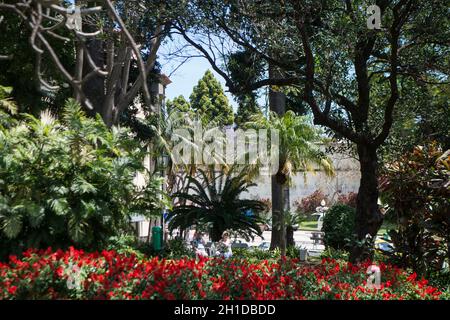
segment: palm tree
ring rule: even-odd
[[[263,202],[256,200],[244,199],[240,199],[241,193],[247,191],[249,187],[254,186],[249,180],[246,170],[235,172],[235,167],[228,170],[223,170],[219,173],[216,172],[217,166],[209,166],[206,170],[198,169],[199,175],[196,177],[187,177],[190,181],[190,186],[187,191],[174,194],[175,197],[185,200],[171,211],[168,217],[170,230],[178,228],[184,229],[194,226],[209,229],[210,237],[212,241],[220,241],[222,234],[225,230],[231,230],[236,232],[247,239],[252,238],[256,235],[261,235],[261,229],[259,224],[262,223],[262,219],[257,214],[265,210],[266,206]]]
[[[277,130],[279,135],[279,163],[278,170],[272,180],[272,230],[271,249],[279,247],[284,254],[286,244],[285,223],[284,212],[289,212],[289,186],[292,182],[292,176],[298,172],[302,172],[313,171],[317,168],[322,169],[328,175],[333,175],[334,171],[331,160],[319,149],[318,144],[324,141],[319,131],[311,125],[308,117],[296,115],[293,111],[288,111],[281,116],[271,112],[268,118],[259,115],[254,117],[251,122],[247,123],[248,127],[264,128],[270,130]]]

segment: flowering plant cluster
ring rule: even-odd
[[[294,202],[294,204],[297,213],[306,214],[311,214],[315,212],[317,207],[321,206],[321,201],[324,200],[328,203],[329,199],[321,190],[317,190],[312,193],[312,194]]]
[[[135,255],[122,255],[112,251],[89,253],[71,248],[66,251],[47,251],[27,250],[20,259],[12,255],[7,264],[0,264],[0,299],[359,299],[438,299],[442,296],[439,290],[428,285],[427,281],[394,266],[379,264],[382,274],[380,287],[369,289],[366,284],[368,276],[366,272],[370,262],[357,265],[331,259],[324,259],[318,265],[300,265],[297,259],[287,259],[276,261],[263,260],[255,263],[240,259],[202,258],[188,258],[173,260],[154,258],[138,260]]]

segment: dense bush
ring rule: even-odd
[[[324,233],[324,242],[326,247],[330,247],[336,249],[346,249],[351,246],[351,242],[354,237],[355,223],[356,210],[348,205],[338,204],[330,208],[325,215],[323,219],[323,226],[322,230]]]
[[[181,238],[174,238],[176,239],[171,239],[166,242],[162,251],[161,254],[162,257],[170,259],[174,259],[186,257],[195,257],[195,253],[191,246],[187,245],[187,243]]]
[[[150,179],[145,187],[138,188],[134,182],[137,172],[145,174],[144,162],[145,150],[133,138],[130,132],[125,128],[108,128],[99,117],[95,119],[87,118],[75,101],[69,101],[65,107],[62,118],[58,121],[48,112],[43,112],[39,119],[27,114],[16,118],[5,112],[1,112],[2,123],[9,123],[8,128],[0,124],[0,235],[1,249],[0,256],[14,252],[21,252],[28,247],[67,247],[72,244],[82,247],[101,248],[109,237],[128,231],[130,227],[130,216],[137,213],[147,215],[158,213],[161,206],[159,180]]]
[[[399,265],[412,268],[420,274],[441,270],[444,260],[450,261],[450,150],[444,151],[435,143],[431,143],[423,147],[417,147],[410,153],[406,154],[397,161],[385,166],[380,185],[382,192],[383,201],[388,204],[397,225],[397,230],[390,231],[390,235],[394,244],[396,251],[394,258]]]
[[[347,262],[325,259],[318,265],[299,265],[297,259],[287,259],[282,262],[264,260],[252,263],[242,259],[197,259],[161,260],[157,258],[139,260],[133,255],[121,255],[111,251],[90,254],[71,248],[67,251],[45,252],[27,251],[22,259],[12,256],[8,264],[0,264],[0,299],[387,299],[438,299],[443,295],[438,289],[428,285],[426,280],[418,280],[416,274],[409,274],[394,266],[379,264],[381,271],[381,285],[379,289],[366,287],[367,278],[366,269],[372,264],[368,262],[358,265],[353,265]]]

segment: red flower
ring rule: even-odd
[[[17,286],[12,286],[8,288],[8,293],[12,295],[14,295],[17,290]]]
[[[417,275],[414,271],[414,273],[409,276],[408,275],[407,281],[412,282],[416,280],[417,276]]]

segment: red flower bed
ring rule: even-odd
[[[133,255],[120,255],[113,251],[104,251],[100,253],[89,253],[71,248],[67,251],[44,251],[28,250],[21,259],[11,255],[9,263],[0,265],[0,299],[439,299],[441,293],[435,288],[427,285],[427,281],[416,279],[416,274],[409,274],[394,266],[380,264],[382,285],[379,289],[368,289],[366,285],[368,262],[360,265],[353,265],[346,262],[324,259],[321,264],[312,266],[300,266],[295,259],[287,259],[281,264],[276,262],[264,261],[252,263],[239,259],[211,259],[205,258],[193,259],[163,260],[156,258],[139,260]]]

